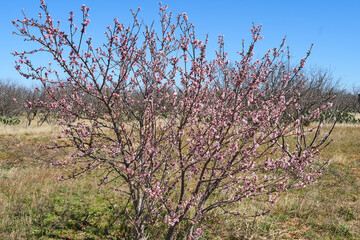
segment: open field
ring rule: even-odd
[[[114,211],[115,193],[98,187],[96,173],[77,180],[58,181],[57,177],[65,171],[49,164],[55,159],[66,158],[66,153],[58,150],[47,151],[40,149],[40,144],[47,143],[58,130],[55,126],[49,125],[26,127],[21,125],[11,126],[0,125],[0,239],[122,239],[121,233],[126,231],[126,227]],[[334,142],[322,153],[322,158],[330,158],[331,162],[319,183],[301,190],[292,190],[282,195],[276,204],[270,205],[256,202],[246,201],[233,207],[240,212],[255,212],[270,211],[267,215],[255,218],[246,218],[231,217],[224,219],[219,219],[222,224],[210,223],[212,227],[207,230],[203,239],[235,239],[360,239],[360,125],[337,124],[332,136]]]

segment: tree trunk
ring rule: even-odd
[[[170,227],[168,231],[165,239],[168,240],[172,240],[173,239],[173,235],[175,231],[175,228],[177,224],[173,225],[175,226]]]

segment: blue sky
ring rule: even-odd
[[[197,35],[201,40],[208,32],[210,41],[208,52],[216,48],[217,37],[219,34],[224,35],[225,47],[229,54],[231,60],[237,60],[236,52],[241,50],[242,39],[249,44],[252,22],[263,25],[262,34],[264,38],[255,51],[257,56],[261,57],[266,50],[278,46],[285,35],[287,36],[287,43],[290,47],[294,60],[298,60],[305,55],[310,45],[314,43],[313,51],[306,65],[328,69],[332,72],[335,80],[340,79],[340,85],[350,91],[355,87],[360,87],[360,0],[352,0],[244,0],[162,0],[163,4],[167,4],[174,13],[186,12],[191,22],[196,26]],[[64,24],[68,16],[68,12],[74,10],[76,16],[80,17],[80,7],[84,4],[91,8],[90,15],[91,24],[88,33],[92,37],[101,39],[106,26],[112,25],[112,20],[116,17],[122,22],[129,24],[131,19],[130,9],[142,8],[140,16],[145,22],[150,23],[154,20],[158,20],[158,0],[47,0],[49,10],[54,19],[60,19]],[[2,31],[0,42],[0,79],[7,79],[28,85],[34,85],[32,81],[22,79],[14,68],[14,57],[9,53],[15,50],[23,50],[29,47],[20,37],[10,34],[15,30],[10,21],[22,17],[21,8],[30,17],[36,17],[39,10],[40,0],[12,0],[2,2],[0,13],[0,26]]]

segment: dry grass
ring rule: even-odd
[[[66,173],[66,170],[50,165],[55,160],[66,158],[67,153],[62,150],[43,150],[39,145],[49,143],[52,134],[57,134],[59,130],[56,126],[48,125],[27,127],[23,125],[8,126],[0,125],[0,239],[96,239],[97,234],[103,234],[111,228],[110,224],[113,220],[113,211],[108,208],[108,198],[104,199],[104,192],[99,190],[97,178],[91,175],[85,177],[75,182],[74,180],[59,181],[58,177]]]
[[[360,125],[340,124],[335,129],[332,136],[334,141],[323,153],[321,158],[330,158],[331,162],[323,176],[317,184],[300,190],[292,190],[282,195],[277,203],[273,205],[263,204],[249,201],[241,204],[237,207],[240,212],[251,212],[263,210],[270,210],[269,214],[260,217],[244,219],[239,224],[239,220],[235,218],[228,219],[222,227],[223,232],[222,235],[224,239],[360,239]]]
[[[24,119],[20,124],[16,125],[7,125],[1,124],[0,127],[0,136],[31,136],[31,138],[36,138],[40,136],[45,136],[49,137],[52,134],[56,134],[59,130],[59,126],[53,124],[45,123],[41,125],[37,125],[36,123],[32,123],[30,127]]]
[[[56,168],[48,164],[54,159],[65,157],[66,152],[50,151],[44,151],[39,148],[39,144],[49,142],[51,134],[56,134],[59,130],[56,126],[48,125],[27,127],[22,125],[18,126],[0,126],[0,239],[122,239],[118,233],[125,230],[113,223],[119,221],[114,216],[108,202],[98,190],[96,178],[90,175],[76,182],[72,181],[58,181],[57,176],[63,173],[62,169]],[[332,136],[335,141],[322,153],[322,158],[330,158],[331,162],[323,177],[318,184],[299,190],[292,190],[282,195],[277,203],[272,205],[247,200],[233,207],[238,211],[250,214],[265,211],[270,211],[267,215],[254,218],[240,218],[236,217],[222,218],[221,223],[206,232],[204,239],[360,239],[360,125],[338,124]]]

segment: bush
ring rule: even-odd
[[[1,117],[0,118],[0,122],[7,125],[15,125],[20,124],[20,119],[17,117],[9,117],[3,116]]]
[[[94,48],[91,37],[85,40],[89,8],[82,6],[83,20],[79,29],[74,24],[72,11],[69,18],[70,30],[66,33],[55,26],[45,4],[42,0],[40,20],[26,17],[13,22],[19,35],[40,45],[35,51],[13,52],[18,58],[16,68],[23,77],[41,81],[46,95],[46,101],[35,101],[29,104],[33,106],[39,104],[55,113],[64,129],[54,147],[76,147],[68,161],[58,161],[53,164],[72,167],[73,171],[69,176],[77,178],[95,169],[104,170],[99,182],[120,192],[118,213],[126,218],[127,229],[131,229],[130,237],[134,239],[155,238],[198,238],[205,223],[220,214],[242,214],[230,211],[233,204],[248,198],[264,201],[274,202],[279,193],[291,188],[299,188],[316,182],[324,165],[316,160],[328,137],[319,138],[320,125],[315,129],[317,134],[307,134],[313,130],[304,128],[303,123],[318,118],[323,108],[316,108],[308,114],[290,115],[294,112],[302,113],[297,88],[285,88],[290,80],[299,75],[310,52],[300,62],[299,66],[292,70],[280,69],[279,61],[286,40],[279,47],[268,51],[261,60],[253,59],[255,44],[262,39],[260,26],[253,26],[251,42],[247,50],[243,49],[239,54],[240,59],[234,66],[230,66],[224,48],[223,38],[219,36],[219,46],[214,60],[208,59],[206,53],[208,40],[201,41],[196,38],[194,27],[183,13],[175,18],[164,6],[160,6],[160,30],[156,31],[152,26],[138,21],[138,11],[133,13],[133,23],[127,28],[115,18],[113,27],[108,27],[106,34],[107,42],[101,47]],[[61,77],[51,66],[34,66],[28,57],[39,52],[47,52],[67,76]],[[269,96],[265,90],[270,72],[282,70],[280,88]],[[295,136],[298,144],[292,144]]]
[[[336,111],[335,113],[331,112],[325,113],[320,116],[320,120],[326,120],[326,121],[330,120],[335,121],[339,123],[346,123],[355,124],[360,123],[360,119],[356,119],[355,113],[346,111]]]

